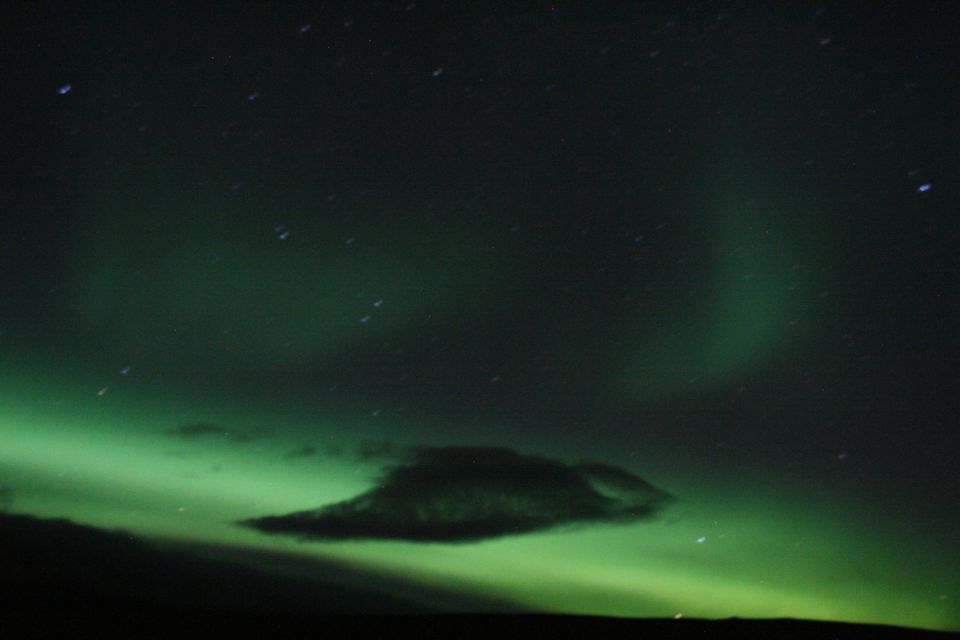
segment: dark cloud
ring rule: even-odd
[[[375,441],[362,441],[356,450],[356,455],[361,461],[366,461],[378,459],[383,460],[396,459],[402,457],[408,450],[390,441],[384,440]]]
[[[272,435],[272,430],[263,428],[242,430],[244,429],[229,428],[215,423],[196,422],[165,431],[167,434],[188,440],[207,438],[225,440],[236,443],[243,443]]]
[[[327,444],[325,447],[325,453],[332,457],[338,457],[344,454],[344,449],[341,445],[333,444]]]
[[[291,459],[299,458],[304,457],[308,457],[316,455],[317,451],[316,447],[310,446],[305,446],[289,451],[285,456],[286,458]]]
[[[345,446],[340,444],[330,443],[324,447],[325,454],[331,457],[351,457],[361,462],[378,461],[382,463],[399,461],[409,456],[416,449],[412,447],[399,445],[389,440],[377,440],[369,439],[364,440],[353,446]]]
[[[354,498],[317,509],[244,520],[240,524],[271,534],[295,535],[303,539],[334,540],[383,538],[430,542],[466,542],[550,529],[561,525],[596,522],[627,522],[651,517],[672,497],[624,470],[600,463],[569,464],[537,456],[523,455],[505,448],[449,448],[418,448],[409,462],[387,468],[377,487]]]

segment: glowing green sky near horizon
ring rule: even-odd
[[[237,518],[300,509],[350,497],[366,489],[378,465],[322,455],[290,462],[283,454],[305,439],[291,424],[274,438],[240,444],[181,441],[161,432],[187,415],[201,415],[227,424],[268,418],[219,406],[158,406],[147,398],[99,396],[88,389],[58,408],[49,399],[69,390],[71,383],[51,375],[45,387],[12,381],[16,372],[4,371],[4,381],[17,399],[0,420],[2,483],[15,491],[14,512],[61,517],[96,526],[127,529],[140,535],[276,549],[344,559],[362,566],[438,585],[505,599],[543,610],[624,616],[751,617],[782,616],[896,624],[932,628],[956,628],[958,620],[950,598],[957,591],[957,577],[936,546],[903,533],[895,518],[872,512],[873,500],[843,504],[842,492],[821,500],[745,480],[733,481],[681,469],[657,477],[645,473],[643,460],[633,470],[682,497],[660,520],[629,525],[578,528],[463,545],[363,542],[303,545],[281,537],[272,538],[229,524]],[[345,430],[330,437],[349,445]]]
[[[950,628],[958,625],[953,599],[958,579],[939,558],[936,548],[905,537],[896,521],[874,514],[880,495],[851,506],[852,488],[839,488],[828,498],[814,500],[787,486],[773,496],[767,480],[673,466],[652,454],[633,459],[631,471],[682,498],[661,520],[625,526],[584,527],[465,545],[364,542],[301,545],[281,537],[267,537],[231,524],[238,519],[314,508],[365,492],[379,465],[324,453],[327,444],[348,448],[385,435],[400,444],[505,444],[483,426],[455,437],[441,415],[412,429],[398,417],[382,417],[374,428],[355,413],[330,409],[307,415],[292,406],[280,416],[260,399],[236,397],[228,385],[188,396],[193,380],[170,378],[158,396],[64,364],[60,371],[29,353],[2,372],[10,395],[20,400],[0,417],[0,484],[14,490],[14,510],[169,538],[278,549],[339,558],[425,582],[493,596],[547,611],[630,616],[745,617],[796,617]],[[160,369],[181,359],[187,369],[211,359],[213,372],[230,362],[246,366],[283,366],[314,355],[346,351],[366,339],[408,333],[429,317],[508,310],[516,298],[503,296],[496,283],[526,277],[516,254],[465,229],[437,229],[413,207],[392,216],[354,216],[350,225],[311,222],[308,213],[282,215],[289,238],[257,221],[268,218],[249,202],[218,227],[215,207],[180,195],[143,198],[139,187],[102,189],[109,197],[92,196],[74,255],[73,305],[84,344],[99,345],[92,369],[112,363],[147,362]],[[669,313],[625,328],[620,340],[612,340],[609,401],[643,402],[656,395],[716,385],[776,352],[802,345],[804,334],[792,322],[809,312],[811,266],[793,223],[802,214],[774,208],[772,195],[749,207],[737,195],[713,200],[715,215],[692,267],[695,282],[681,288],[680,323]],[[243,444],[177,440],[162,432],[198,420],[247,429],[270,424],[277,436]],[[511,445],[531,453],[544,453],[544,434],[518,434]],[[550,455],[604,459],[613,451],[565,451],[561,438],[548,445]],[[289,461],[284,454],[302,446],[316,446],[320,455]],[[147,188],[174,194],[162,181]],[[134,212],[134,201],[150,203]]]

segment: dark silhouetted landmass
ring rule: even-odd
[[[240,610],[263,613],[381,614],[517,610],[505,603],[466,596],[354,568],[344,563],[233,547],[191,545],[145,541],[122,531],[108,531],[63,520],[42,519],[24,515],[0,514],[0,577],[12,611],[95,612],[116,609],[121,617],[125,611],[196,610]]]
[[[477,638],[506,637],[691,638],[860,639],[883,640],[952,638],[959,635],[885,626],[792,620],[699,620],[629,619],[520,613],[518,607],[356,570],[339,563],[318,561],[280,553],[268,553],[228,548],[149,543],[122,532],[106,531],[59,520],[0,514],[0,580],[5,596],[1,629],[6,637],[74,637],[82,633],[150,637],[190,634],[223,637],[322,637],[379,638],[396,636]]]

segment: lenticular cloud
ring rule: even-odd
[[[407,463],[387,468],[376,487],[351,499],[316,509],[249,519],[238,523],[269,534],[290,535],[308,540],[392,539],[425,542],[468,542],[545,530],[574,523],[629,522],[654,517],[672,497],[623,469],[599,463],[570,464],[538,456],[524,455],[505,448],[446,447],[418,449]]]

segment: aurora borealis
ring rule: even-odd
[[[723,2],[664,8],[537,3],[524,6],[346,3],[163,8],[5,8],[3,61],[17,105],[1,126],[12,169],[4,176],[0,298],[0,514],[61,518],[170,549],[197,548],[328,585],[377,582],[385,594],[415,593],[425,607],[669,618],[788,617],[960,630],[960,450],[957,435],[955,214],[958,124],[949,107],[958,62],[941,53],[958,25],[939,3],[866,10],[832,4],[770,8]]]

